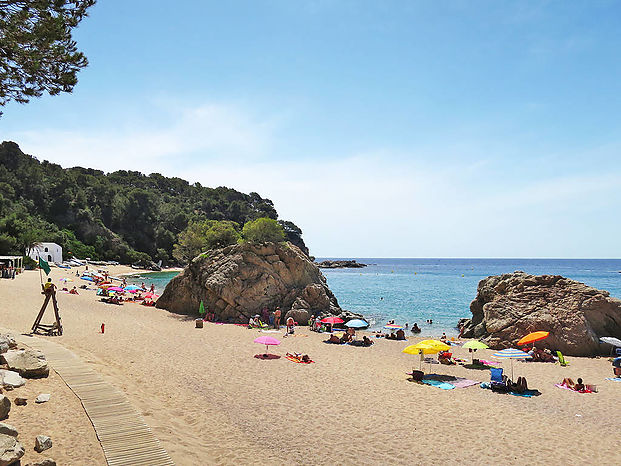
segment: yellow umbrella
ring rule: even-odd
[[[436,340],[425,340],[415,344],[407,347],[401,352],[408,354],[420,354],[421,358],[419,368],[419,370],[422,366],[423,354],[436,354],[441,351],[445,351],[451,349],[448,345]]]

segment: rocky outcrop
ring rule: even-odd
[[[18,372],[22,377],[29,378],[47,377],[49,374],[49,368],[45,356],[41,351],[28,349],[29,350],[10,350],[1,355],[4,361],[8,365],[9,369]]]
[[[0,434],[0,466],[7,466],[17,464],[25,452],[24,448],[17,439],[16,436],[5,434]]]
[[[290,315],[300,324],[306,324],[310,315],[339,315],[343,312],[320,271],[299,248],[290,243],[239,244],[220,249],[207,251],[192,260],[182,273],[172,279],[157,302],[156,307],[182,314],[196,315],[202,300],[207,311],[214,314],[217,321],[247,323],[250,316],[257,314],[265,307],[273,311],[278,305],[285,320]]]
[[[359,263],[355,260],[327,260],[317,263],[317,266],[321,268],[328,268],[332,269],[337,268],[362,268],[367,266],[367,264]]]
[[[489,277],[479,282],[477,295],[470,305],[472,318],[464,322],[462,335],[467,338],[480,338],[492,348],[499,349],[514,346],[520,338],[533,331],[550,331],[550,337],[535,344],[539,347],[558,350],[568,355],[587,356],[598,354],[600,350],[599,337],[604,336],[621,337],[621,300],[611,297],[607,291],[599,290],[576,281],[555,275],[533,276],[520,271],[515,273]]]

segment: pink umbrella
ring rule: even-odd
[[[159,297],[160,296],[154,293],[149,292],[149,293],[144,294],[145,298],[154,299],[158,299]]]
[[[110,291],[114,291],[123,292],[124,290],[123,288],[117,287],[108,287],[107,290]]]
[[[268,336],[262,336],[262,337],[255,338],[254,343],[262,344],[266,345],[266,352],[264,356],[267,356],[267,351],[269,350],[269,346],[272,345],[280,345],[281,343],[278,339]]]

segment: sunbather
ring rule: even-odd
[[[325,341],[329,343],[333,343],[340,344],[341,342],[341,341],[337,335],[333,334],[331,334],[328,340]]]
[[[582,391],[585,389],[585,385],[583,384],[583,380],[580,378],[578,378],[576,383],[575,384],[571,378],[564,378],[561,384],[562,385],[575,391]]]
[[[523,393],[528,390],[527,382],[525,378],[526,377],[518,377],[517,383],[513,384],[512,382],[509,386],[512,392]]]

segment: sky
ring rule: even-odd
[[[420,257],[621,258],[621,111],[621,2],[609,1],[420,1],[308,0],[218,1],[100,0],[73,35],[90,61],[73,93],[36,99],[25,105],[8,104],[0,121],[0,140],[14,140],[26,153],[67,166],[77,165],[112,171],[124,169],[175,176],[207,186],[226,186],[272,199],[280,216],[299,225],[312,254],[321,257]]]

